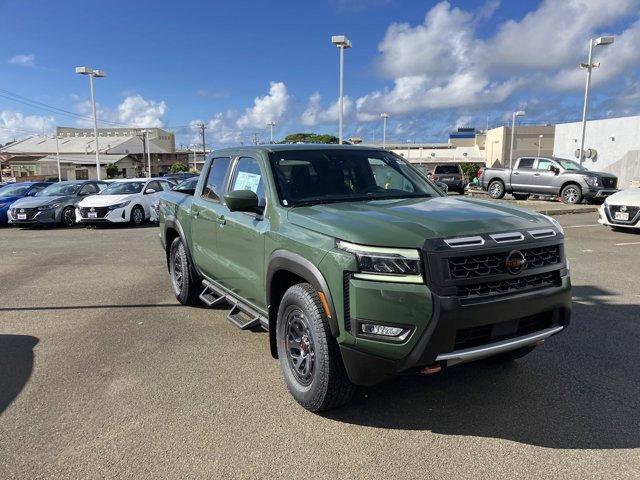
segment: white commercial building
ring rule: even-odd
[[[583,165],[590,170],[608,172],[618,176],[618,185],[621,189],[626,188],[640,181],[640,116],[631,116],[588,121],[586,125],[585,142],[585,152],[590,152],[590,158],[585,158]],[[576,159],[576,154],[579,150],[581,137],[581,121],[571,123],[557,124],[555,130],[555,136],[553,152],[555,156],[565,158]]]

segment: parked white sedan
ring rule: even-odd
[[[124,223],[128,222],[134,225],[139,225],[149,220],[156,221],[157,217],[154,206],[157,202],[160,192],[171,189],[174,184],[162,179],[137,178],[112,181],[108,187],[98,194],[87,197],[77,204],[76,217],[78,223]]]
[[[599,207],[599,216],[598,223],[610,226],[614,228],[629,228],[640,229],[640,187],[624,189],[606,198],[605,202]]]

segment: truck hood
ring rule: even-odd
[[[34,208],[52,203],[65,203],[74,198],[76,198],[72,196],[37,196],[33,197],[24,197],[16,201],[12,206],[14,208]]]
[[[79,208],[84,207],[101,207],[108,206],[124,202],[125,201],[130,200],[137,196],[137,194],[123,194],[121,195],[92,195],[82,200],[78,205]]]
[[[377,246],[388,246],[420,248],[426,239],[510,231],[514,230],[552,226],[552,224],[540,214],[487,201],[449,197],[438,197],[423,199],[382,200],[362,202],[326,204],[292,208],[288,214],[289,221],[294,224],[330,236],[355,243]]]

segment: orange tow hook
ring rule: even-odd
[[[437,363],[430,365],[423,368],[420,373],[424,375],[429,375],[439,373],[442,369],[442,365],[438,363]]]

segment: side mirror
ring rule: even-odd
[[[558,167],[551,165],[549,168],[549,170],[553,172],[556,176],[557,175],[560,173],[560,169]]]
[[[259,206],[259,201],[257,196],[252,190],[235,190],[224,195],[225,202],[230,211],[235,211],[257,213],[262,213],[262,210]]]
[[[156,193],[156,190],[152,188],[147,188],[149,189],[146,189],[144,193],[147,194],[151,194]]]

